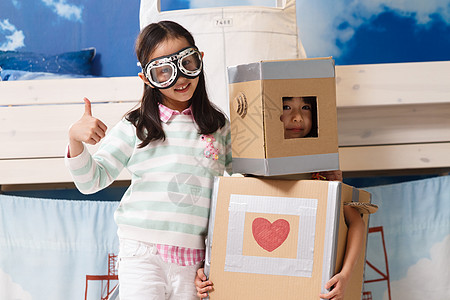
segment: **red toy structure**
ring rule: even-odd
[[[111,281],[118,281],[118,276],[116,272],[116,267],[117,255],[113,254],[108,254],[108,275],[86,275],[85,299],[87,300],[88,291],[88,287],[89,281],[101,281],[101,291],[100,300],[107,300],[114,289],[117,285],[117,283],[112,286]]]
[[[364,283],[365,284],[377,282],[386,281],[387,285],[388,293],[388,299],[391,300],[390,280],[389,273],[388,262],[386,248],[384,237],[383,228],[382,226],[378,226],[380,227],[375,227],[369,228],[369,234],[374,233],[380,233],[381,235],[381,239],[384,253],[385,263],[385,273],[383,272],[368,260],[366,260],[366,264],[371,268],[377,273],[380,275],[380,278],[365,280]],[[363,294],[363,300],[371,300],[372,298],[372,293],[369,291],[364,291]]]

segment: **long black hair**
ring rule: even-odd
[[[136,128],[137,137],[142,141],[138,147],[140,148],[144,147],[153,141],[165,139],[165,134],[161,122],[159,112],[159,103],[163,104],[163,96],[159,90],[144,84],[144,90],[140,106],[126,114],[125,118],[133,124]],[[137,57],[142,67],[147,64],[151,55],[157,46],[170,39],[182,38],[186,39],[190,46],[195,46],[195,42],[193,36],[183,27],[177,23],[170,21],[161,21],[161,22],[149,24],[141,31],[137,38],[135,48]],[[209,100],[206,90],[204,71],[200,73],[197,87],[190,101],[193,117],[199,129],[199,134],[210,134],[215,132],[224,126],[226,121],[225,115],[213,104]]]

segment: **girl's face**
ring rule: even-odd
[[[293,97],[289,98],[283,99],[283,112],[280,118],[284,125],[285,131],[284,135],[285,139],[298,138],[302,138],[309,134],[311,130],[312,126],[312,118],[311,105],[305,102],[302,97]]]
[[[163,104],[171,109],[180,111],[180,112],[189,107],[189,101],[192,97],[198,84],[199,77],[192,79],[180,76],[177,81],[172,87],[165,89],[160,89],[160,91],[163,96]],[[160,43],[155,49],[149,59],[149,61],[156,58],[166,56],[177,52],[187,47],[191,46],[185,38],[171,38]],[[143,73],[139,73],[139,77],[147,84],[154,88],[145,77]]]

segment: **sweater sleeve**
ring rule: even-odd
[[[85,147],[80,155],[73,158],[69,158],[66,150],[65,163],[69,170],[76,186],[81,193],[86,194],[91,194],[103,189],[110,185],[127,165],[130,158],[133,153],[136,139],[135,131],[133,125],[127,121],[122,120],[108,133],[102,142],[97,152],[92,156]]]

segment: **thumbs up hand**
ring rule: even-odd
[[[82,142],[93,145],[97,144],[106,134],[107,126],[103,122],[96,118],[92,116],[91,103],[88,98],[84,98],[85,105],[85,109],[84,113],[81,118],[70,127],[69,132],[69,142],[70,156],[74,157],[78,155],[83,151],[83,147]]]

